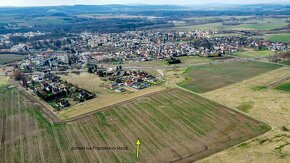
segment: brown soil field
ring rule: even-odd
[[[145,96],[139,97],[112,107],[84,118],[65,124],[50,124],[43,116],[38,105],[30,101],[19,91],[15,89],[7,89],[3,86],[0,90],[0,102],[2,107],[0,109],[0,136],[1,140],[0,149],[0,162],[95,162],[147,162],[184,162],[193,161],[204,157],[261,134],[269,130],[269,126],[262,123],[233,110],[189,92],[178,89],[167,90]],[[140,158],[136,160],[135,143],[139,137],[141,141],[140,152]],[[101,150],[95,147],[125,147],[124,150]]]
[[[289,130],[290,126],[290,93],[277,90],[274,88],[267,86],[290,75],[290,69],[285,67],[265,74],[260,75],[256,77],[210,92],[203,94],[206,97],[232,108],[238,108],[246,104],[251,104],[247,110],[247,114],[253,117],[269,124],[272,128],[272,130],[263,135],[257,137],[235,147],[220,152],[200,161],[201,162],[275,162],[290,162],[290,134]]]

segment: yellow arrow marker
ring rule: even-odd
[[[136,157],[139,158],[139,148],[141,143],[139,139],[138,139],[136,143]]]

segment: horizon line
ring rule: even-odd
[[[270,2],[268,3],[205,3],[187,4],[171,4],[169,3],[159,4],[133,3],[120,3],[102,4],[75,4],[51,5],[34,5],[20,6],[14,5],[16,6],[1,6],[0,4],[0,8],[11,8],[15,7],[16,8],[35,7],[57,7],[66,6],[70,7],[77,6],[107,6],[111,5],[130,6],[147,6],[145,5],[152,6],[162,6],[166,5],[179,6],[186,6],[190,7],[208,5],[229,5],[227,6],[234,5],[240,6],[247,5],[290,5],[290,2]]]

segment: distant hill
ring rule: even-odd
[[[128,14],[132,13],[133,14],[146,12],[148,16],[148,13],[154,13],[160,10],[162,13],[171,12],[178,12],[182,11],[193,12],[205,11],[209,12],[210,10],[210,15],[214,15],[214,12],[220,12],[217,14],[222,14],[226,15],[230,13],[224,12],[225,11],[232,11],[232,14],[241,14],[239,13],[246,14],[274,14],[277,12],[285,14],[290,14],[289,9],[289,4],[267,4],[245,5],[239,5],[219,4],[197,5],[189,5],[185,6],[173,5],[144,5],[140,4],[130,5],[124,5],[114,4],[110,5],[85,5],[63,6],[36,7],[4,7],[0,8],[0,13],[5,14],[24,14],[28,15],[33,13],[35,15],[41,15],[45,14],[49,15],[55,12],[56,16],[60,15],[61,16],[73,15],[82,14],[118,14],[126,12]],[[269,13],[269,10],[274,10],[273,12]]]

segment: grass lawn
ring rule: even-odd
[[[0,87],[3,86],[7,85],[8,83],[8,77],[0,77]]]
[[[85,72],[84,73],[76,74],[71,73],[67,75],[59,75],[62,79],[67,81],[75,85],[77,85],[81,88],[83,88],[93,93],[102,94],[106,94],[111,92],[104,86],[109,85],[109,82],[103,81],[96,75]]]
[[[266,35],[266,40],[268,40],[274,42],[283,42],[290,43],[290,34],[277,34],[273,35]]]
[[[243,57],[246,58],[250,58],[265,57],[270,56],[274,54],[275,54],[275,52],[270,50],[257,50],[246,48],[248,49],[244,49],[244,51],[233,53],[232,54],[232,55],[237,56]]]
[[[181,56],[183,57],[179,57],[177,58],[181,60],[181,64],[179,65],[185,64],[195,64],[204,63],[208,63],[214,61],[210,58],[205,57],[193,56]],[[179,64],[177,64],[178,67]]]
[[[231,63],[227,63],[211,65],[206,65],[195,67],[191,67],[186,70],[183,74],[185,80],[177,84],[180,86],[195,92],[202,93],[214,90],[244,80],[258,75],[266,72],[282,67],[274,64],[267,63],[255,62],[241,62],[237,63],[233,62]]]
[[[253,109],[253,103],[251,102],[245,102],[247,103],[243,103],[237,107],[238,110],[248,113],[249,112],[252,107]]]
[[[284,91],[290,92],[290,80],[288,81],[287,81],[281,84],[274,88],[276,89]]]

